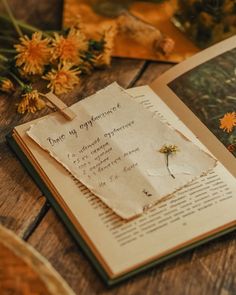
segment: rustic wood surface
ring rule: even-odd
[[[8,96],[0,96],[0,178],[1,182],[0,191],[0,223],[12,230],[30,244],[48,259],[77,294],[83,295],[104,294],[124,294],[129,295],[134,294],[195,295],[227,295],[236,294],[236,233],[234,232],[223,237],[168,261],[114,288],[107,288],[57,216],[47,203],[45,198],[6,144],[5,135],[16,125],[43,115],[48,111],[43,110],[35,115],[20,116],[15,113],[17,98],[17,93],[13,98]],[[144,85],[153,81],[156,77],[169,68],[170,64],[149,62],[140,60],[120,59],[113,59],[110,69],[97,71],[83,79],[81,84],[71,93],[63,97],[64,101],[69,105],[91,94],[115,80],[126,88],[138,85]],[[21,0],[11,0],[12,7],[17,15],[32,22],[36,25],[43,28],[57,28],[61,22],[62,1],[56,0],[51,1]]]

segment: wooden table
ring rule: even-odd
[[[170,260],[116,287],[109,289],[105,286],[81,250],[74,241],[68,231],[48,204],[43,195],[6,144],[5,136],[14,126],[46,114],[48,110],[44,110],[34,115],[19,116],[16,112],[17,93],[14,97],[0,96],[0,177],[1,181],[0,192],[0,223],[10,229],[40,252],[51,263],[77,294],[123,294],[128,295],[133,294],[196,295],[223,295],[236,294],[236,233],[234,232],[198,248]],[[150,83],[160,74],[172,66],[168,64],[136,60],[114,58],[109,69],[96,72],[82,79],[81,85],[77,87],[74,91],[63,98],[69,105],[91,94],[115,80],[122,86],[126,88]],[[58,0],[45,1],[19,0],[11,0],[17,14],[22,18],[28,19],[36,25],[43,27],[57,28],[60,23],[62,2]]]

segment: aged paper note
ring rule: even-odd
[[[42,148],[46,150],[58,161],[117,214],[125,219],[130,219],[142,213],[146,208],[150,207],[165,197],[173,193],[186,185],[194,179],[206,173],[215,166],[215,160],[200,149],[172,127],[162,122],[154,116],[152,112],[146,110],[136,102],[121,88],[114,83],[90,97],[71,107],[78,116],[72,121],[66,121],[62,116],[56,115],[38,122],[29,129],[28,135],[38,143]],[[165,145],[177,145],[179,151],[169,157],[169,171],[167,167],[166,156],[158,151]],[[174,176],[170,176],[170,171]]]

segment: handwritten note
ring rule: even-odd
[[[215,164],[215,160],[181,135],[175,129],[159,120],[151,113],[136,102],[120,87],[114,83],[70,108],[78,115],[73,121],[66,121],[60,114],[55,114],[38,122],[29,129],[28,135],[47,151],[108,206],[124,219],[130,219],[140,214],[146,209],[154,205],[164,197],[170,195],[196,178],[209,171]],[[175,174],[175,178],[171,177],[166,162],[166,156],[158,151],[165,143],[178,146],[179,152],[169,156],[169,169]]]

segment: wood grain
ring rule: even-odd
[[[149,62],[147,62],[145,70],[137,81],[136,80],[135,86],[147,85],[151,83],[156,79],[163,73],[169,69],[173,66],[173,64],[167,63]]]
[[[1,156],[0,175],[1,182],[0,191],[0,223],[17,233],[19,236],[24,237],[29,229],[33,227],[39,215],[43,213],[46,202],[40,191],[21,165],[19,161],[9,149],[6,143],[0,143],[0,158]]]

